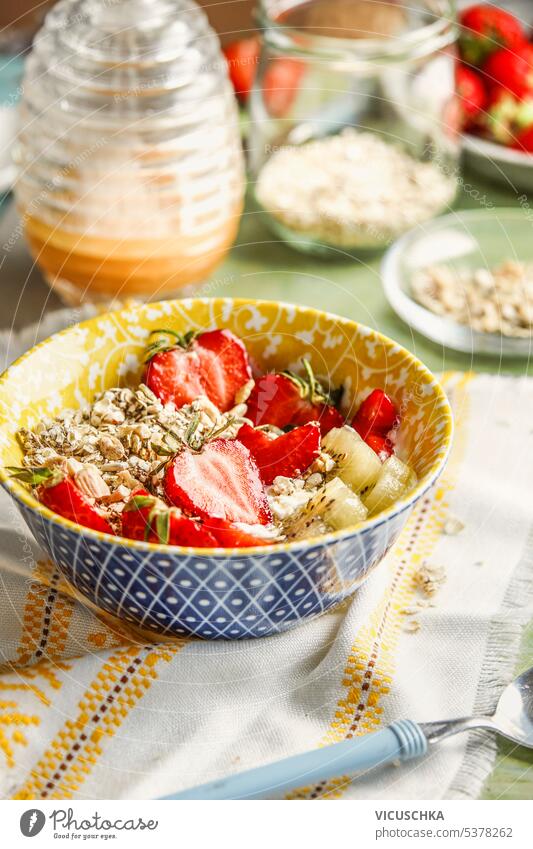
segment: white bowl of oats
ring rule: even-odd
[[[410,327],[432,341],[460,352],[505,357],[528,357],[532,354],[533,312],[533,211],[525,201],[520,208],[491,208],[453,212],[412,230],[399,239],[387,252],[382,262],[382,276],[385,294],[392,308]]]

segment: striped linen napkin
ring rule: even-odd
[[[0,496],[0,797],[24,799],[90,799],[154,797],[372,730],[395,719],[436,720],[491,710],[502,687],[512,678],[523,625],[531,616],[533,605],[533,544],[530,483],[533,478],[533,380],[452,373],[443,377],[455,410],[457,429],[451,460],[437,485],[419,504],[396,546],[353,599],[340,608],[283,635],[251,641],[207,643],[194,639],[152,644],[120,624],[100,616],[75,596],[28,534],[6,494]],[[477,797],[495,759],[495,739],[476,734],[451,738],[421,761],[374,770],[352,782],[345,776],[291,793],[290,798],[424,799]]]

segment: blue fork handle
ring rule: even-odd
[[[288,758],[162,798],[176,800],[226,800],[276,798],[297,787],[308,786],[335,777],[352,774],[396,760],[406,760],[424,755],[427,750],[427,741],[420,727],[410,720],[400,720],[381,730]]]

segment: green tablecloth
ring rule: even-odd
[[[532,366],[521,360],[501,360],[496,357],[472,357],[445,349],[412,332],[392,311],[384,297],[380,280],[380,255],[360,261],[325,261],[295,252],[276,240],[265,227],[257,211],[249,204],[243,218],[237,242],[229,256],[204,288],[204,293],[213,296],[238,296],[285,300],[328,310],[375,327],[411,350],[434,371],[457,369],[519,375],[531,372]],[[531,799],[533,793],[533,753],[502,742],[496,766],[484,789],[485,798]],[[478,208],[488,204],[507,207],[517,205],[516,197],[509,191],[481,183],[467,173],[456,206],[460,208]],[[533,665],[533,625],[524,638],[520,669]]]

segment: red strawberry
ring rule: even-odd
[[[227,64],[229,76],[235,91],[240,100],[245,101],[248,97],[254,81],[257,66],[259,61],[260,47],[259,38],[251,37],[232,42],[223,48]]]
[[[121,527],[122,535],[130,539],[157,541],[157,536],[152,526],[156,512],[161,512],[167,509],[163,501],[151,495],[147,490],[140,488],[133,492],[125,506],[121,518]]]
[[[263,431],[257,430],[245,424],[240,429],[237,437],[249,450],[259,469],[264,484],[271,484],[276,476],[295,477],[303,473],[318,455],[320,451],[320,428],[315,424],[309,424],[298,427],[285,434],[273,439],[269,438]]]
[[[262,89],[264,101],[268,112],[272,116],[278,118],[285,116],[293,104],[298,93],[300,83],[305,71],[305,64],[301,60],[289,57],[272,57],[266,67],[262,82]]]
[[[54,512],[73,522],[96,531],[104,533],[114,534],[113,528],[95,506],[92,500],[87,497],[76,485],[73,479],[63,474],[59,469],[37,468],[27,468],[7,467],[13,477],[37,487],[36,494],[40,502]]]
[[[174,507],[169,510],[169,528],[167,544],[180,546],[205,548],[218,547],[220,544],[215,536],[208,527],[202,522],[179,513]]]
[[[262,80],[262,91],[265,105],[269,114],[279,118],[285,115],[292,105],[297,94],[300,81],[305,71],[305,65],[301,60],[290,57],[275,57],[268,60]],[[260,57],[260,43],[258,38],[251,37],[229,43],[223,49],[227,64],[229,76],[238,99],[242,102],[246,102],[253,86]]]
[[[364,441],[379,455],[385,454],[387,456],[391,456],[394,452],[394,447],[390,439],[375,433],[368,433]]]
[[[483,83],[479,75],[470,69],[463,65],[459,65],[456,70],[456,87],[461,113],[461,125],[462,129],[468,129],[473,126],[478,115],[485,107],[487,101],[487,97]]]
[[[243,342],[227,329],[205,332],[195,337],[190,334],[183,336],[172,331],[153,331],[162,335],[148,347],[149,360],[144,379],[146,384],[163,403],[174,402],[177,408],[189,403],[204,394],[224,413],[232,407],[237,390],[252,377],[248,355]]]
[[[516,149],[525,152],[529,153],[533,153],[533,126],[531,126],[524,131],[519,132],[513,145]]]
[[[260,536],[256,536],[252,533],[239,528],[223,519],[212,518],[205,521],[204,526],[213,534],[217,541],[218,546],[229,548],[234,547],[240,547],[263,546],[270,545],[273,541]]]
[[[504,48],[499,50],[491,55],[483,67],[484,74],[487,85],[492,86],[500,86],[510,93],[521,99],[528,95],[533,93],[533,45],[526,43],[512,49]]]
[[[461,29],[459,45],[462,59],[472,65],[481,65],[490,54],[502,47],[516,48],[527,39],[522,25],[516,17],[504,10],[488,4],[477,4],[467,8],[460,14],[459,19]]]
[[[383,390],[375,389],[370,394],[361,404],[352,422],[352,426],[360,435],[366,441],[368,434],[373,433],[378,435],[385,436],[397,422],[398,418],[397,410],[393,402],[390,398]]]
[[[175,508],[169,508],[159,499],[151,495],[145,490],[140,489],[133,493],[122,514],[122,535],[128,538],[164,544],[191,547],[217,547],[219,543],[213,534],[199,520],[188,517]]]
[[[247,402],[247,416],[255,426],[270,424],[281,428],[300,425],[313,421],[319,421],[322,436],[334,427],[341,427],[344,423],[343,417],[333,404],[332,400],[316,380],[308,363],[303,360],[308,375],[303,378],[288,372],[266,374],[257,381]]]
[[[233,522],[242,522],[248,524],[268,524],[271,520],[271,514],[257,466],[246,447],[237,440],[215,439],[204,446],[201,451],[196,452],[187,448],[180,452],[167,467],[164,482],[165,492],[170,502],[188,512],[203,518],[217,517]]]

